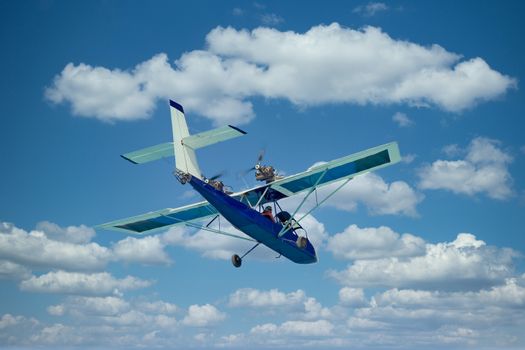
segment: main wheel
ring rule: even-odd
[[[298,238],[296,242],[297,248],[298,246],[301,250],[302,249],[306,248],[308,241],[309,240],[305,237],[301,237],[303,236],[299,237]]]
[[[232,263],[234,267],[238,268],[241,267],[242,263],[242,259],[236,254],[234,254],[231,258]]]

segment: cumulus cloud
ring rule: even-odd
[[[420,169],[418,174],[420,178],[419,187],[423,189],[442,189],[451,191],[458,194],[475,195],[482,192],[491,198],[501,200],[507,199],[513,195],[512,186],[512,178],[508,169],[509,164],[512,162],[512,157],[501,149],[498,141],[482,137],[477,137],[471,141],[466,150],[466,154],[464,159],[450,161],[446,160],[438,160]],[[449,154],[460,151],[454,146],[450,146],[444,149]]]
[[[44,94],[54,104],[69,103],[75,115],[98,118],[106,121],[131,120],[150,117],[157,100],[176,99],[189,111],[205,116],[217,124],[249,122],[254,116],[253,106],[249,99],[255,97],[285,99],[300,107],[305,107],[330,103],[375,104],[405,104],[421,106],[434,106],[447,111],[458,112],[502,95],[517,84],[515,79],[494,70],[480,57],[462,61],[460,55],[449,52],[437,45],[427,47],[406,41],[393,39],[379,28],[371,27],[355,30],[335,24],[314,26],[304,34],[261,27],[250,31],[219,27],[212,30],[206,37],[206,50],[196,50],[185,53],[171,65],[166,54],[161,53],[129,70],[114,69],[69,63],[55,78]],[[374,13],[381,9],[382,3],[372,3]]]
[[[254,335],[265,335],[276,336],[287,335],[311,337],[330,336],[334,328],[333,324],[326,320],[319,320],[315,321],[287,321],[279,325],[268,323],[256,326],[251,329],[250,333]]]
[[[262,291],[251,288],[246,288],[242,289],[239,289],[229,296],[229,305],[233,307],[252,307],[261,308],[281,306],[302,304],[306,297],[304,291],[300,290],[288,293],[284,293],[276,289],[272,289],[268,291]]]
[[[459,346],[464,345],[488,347],[504,347],[521,342],[514,336],[525,319],[524,308],[525,295],[524,278],[520,276],[507,279],[500,285],[476,291],[451,292],[410,289],[392,289],[378,293],[372,297],[369,305],[356,309],[348,321],[349,333],[354,339],[363,331],[374,331],[381,328],[382,340],[369,337],[364,341],[369,344],[395,345],[399,340],[399,335],[402,334],[403,342],[409,344],[427,345],[449,347],[453,344]],[[410,329],[409,334],[405,333],[406,329]]]
[[[95,243],[77,244],[72,242],[84,241],[93,235],[92,230],[84,226],[62,229],[56,225],[46,222],[39,225],[40,230],[26,231],[8,223],[0,222],[0,258],[4,259],[23,266],[46,268],[54,268],[70,270],[93,270],[103,268],[111,258],[110,250]],[[59,240],[50,239],[42,229],[48,229],[51,228],[51,235]]]
[[[359,204],[366,206],[370,214],[375,215],[399,215],[416,216],[418,215],[416,207],[424,198],[422,194],[417,192],[409,185],[403,181],[395,181],[391,183],[385,182],[382,177],[374,173],[368,173],[358,176],[353,179],[328,201],[327,205],[335,207],[342,210],[351,211],[355,211]],[[334,183],[323,188],[324,193],[329,193],[340,183]]]
[[[217,323],[225,319],[226,315],[218,310],[215,306],[208,304],[203,305],[191,305],[188,310],[188,314],[186,316],[182,321],[183,325],[198,327],[204,327],[212,325]]]
[[[24,279],[30,277],[31,271],[27,268],[21,265],[8,261],[0,260],[0,279]]]
[[[367,305],[367,301],[365,297],[364,290],[360,288],[343,287],[339,292],[339,300],[342,305],[356,307]]]
[[[392,120],[400,127],[409,127],[414,125],[414,123],[405,113],[397,112],[393,115]]]
[[[389,9],[389,8],[385,3],[379,2],[370,2],[365,5],[361,5],[354,8],[352,12],[360,14],[366,17],[371,17],[375,15],[376,13],[385,11]]]
[[[299,289],[298,291],[288,293],[282,292],[277,289],[272,289],[267,291],[250,288],[242,288],[229,295],[229,307],[249,308],[262,309],[271,313],[276,311],[282,312],[285,308],[289,314],[293,314],[301,318],[309,320],[323,318],[328,318],[332,316],[331,310],[322,306],[314,297],[307,297],[305,292]]]
[[[165,245],[158,236],[148,236],[139,239],[132,237],[128,237],[118,242],[112,247],[116,258],[128,262],[135,262],[147,264],[168,264],[172,261],[164,250]]]
[[[269,13],[261,15],[261,21],[264,25],[269,26],[276,26],[284,22],[284,19],[280,16],[274,13]]]
[[[76,226],[69,226],[64,228],[54,223],[47,221],[37,223],[36,230],[41,231],[45,233],[47,237],[53,240],[67,242],[76,244],[89,243],[93,237],[95,237],[96,233],[94,229],[90,227],[84,225]]]
[[[38,276],[34,276],[20,283],[20,288],[25,291],[47,293],[73,294],[86,295],[108,295],[113,294],[118,295],[123,291],[144,288],[150,286],[152,282],[129,276],[122,279],[117,279],[106,272],[86,274],[88,273],[83,273],[60,271],[54,271]]]
[[[67,312],[79,317],[88,316],[114,316],[126,312],[130,309],[130,304],[119,297],[113,296],[108,296],[104,297],[69,297],[65,303],[51,306],[47,309],[50,314],[55,316],[59,316],[63,315]]]
[[[375,286],[396,287],[416,287],[424,289],[434,288],[441,289],[473,289],[495,285],[513,275],[513,260],[518,254],[510,249],[487,246],[484,241],[478,240],[474,235],[466,233],[460,233],[454,241],[434,244],[427,243],[424,255],[405,258],[392,257],[369,260],[356,260],[344,271],[333,271],[329,274],[343,284],[354,287],[371,287]]]
[[[419,237],[406,233],[402,235],[398,234],[388,227],[383,226],[376,228],[360,228],[356,225],[350,225],[344,231],[329,238],[327,245],[327,250],[331,251],[334,255],[339,258],[355,260],[360,259],[375,259],[387,257],[407,257],[421,255],[425,254],[425,241]]]

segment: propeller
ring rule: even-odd
[[[221,172],[209,178],[210,181],[216,180],[224,176],[225,174],[226,176],[226,171],[221,171]]]
[[[262,161],[264,157],[265,153],[265,149],[264,148],[260,150],[258,155],[256,164],[250,168],[242,172],[242,176],[244,176],[250,172],[253,171],[257,170],[260,166],[260,164]]]
[[[227,174],[227,171],[224,170],[218,173],[213,176],[209,177],[209,178],[201,174],[201,176],[204,180],[205,183],[210,183],[208,182],[214,181],[222,177]]]

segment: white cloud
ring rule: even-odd
[[[261,15],[261,21],[264,25],[269,26],[276,26],[284,22],[284,19],[280,16],[274,13],[269,13]]]
[[[491,69],[480,57],[460,62],[461,56],[447,51],[438,45],[426,47],[411,42],[393,39],[378,28],[366,27],[361,30],[353,30],[335,24],[314,26],[304,34],[261,27],[250,31],[216,27],[206,37],[207,51],[197,50],[185,53],[171,65],[166,55],[161,53],[127,71],[69,63],[46,90],[46,98],[53,103],[69,103],[74,114],[109,121],[149,118],[158,99],[176,98],[188,111],[200,114],[219,124],[249,122],[254,116],[252,103],[247,99],[260,96],[267,98],[286,99],[298,106],[304,107],[329,103],[378,104],[396,104],[403,103],[420,106],[435,106],[448,111],[459,112],[480,102],[493,99],[504,94],[507,90],[516,86],[516,80]],[[376,12],[383,3],[375,3]]]
[[[461,232],[453,242],[432,244],[427,243],[425,255],[406,258],[393,257],[370,260],[356,260],[343,271],[333,271],[329,274],[343,284],[354,287],[372,287],[376,286],[397,287],[416,287],[426,289],[473,289],[495,285],[513,275],[513,260],[518,254],[511,249],[486,246],[484,242],[476,239],[474,235]]]
[[[397,215],[418,216],[416,205],[423,200],[424,196],[417,192],[404,181],[395,181],[391,183],[387,183],[378,175],[374,173],[368,173],[358,176],[353,179],[327,202],[327,205],[335,207],[339,209],[350,211],[356,210],[359,204],[365,205],[370,213],[374,215]],[[334,183],[323,188],[324,193],[328,193],[336,187],[340,183]]]
[[[414,125],[414,123],[405,113],[397,112],[393,115],[392,120],[396,123],[397,123],[399,127],[409,127]]]
[[[365,297],[364,290],[360,288],[343,287],[339,292],[339,300],[342,305],[354,307],[358,307],[366,305],[367,301]]]
[[[111,296],[105,297],[69,297],[64,304],[53,305],[48,307],[48,311],[51,315],[60,316],[68,312],[79,317],[90,316],[115,316],[127,312],[130,308],[130,304],[119,297]]]
[[[268,291],[262,291],[251,288],[243,288],[245,289],[240,289],[231,294],[229,298],[229,305],[233,307],[246,307],[265,308],[269,307],[297,305],[303,303],[306,298],[305,292],[300,289],[294,292],[284,293],[276,289],[272,289]]]
[[[459,292],[395,289],[380,292],[373,296],[369,306],[356,309],[348,321],[350,336],[354,339],[359,338],[363,331],[375,331],[381,329],[382,338],[369,337],[361,338],[366,345],[376,344],[393,345],[403,339],[404,344],[428,345],[447,348],[453,344],[492,348],[502,348],[519,345],[521,340],[515,336],[525,320],[525,280],[523,276],[506,279],[503,284],[477,291]]]
[[[192,305],[189,307],[187,316],[183,319],[182,323],[189,326],[202,327],[210,326],[219,322],[225,319],[226,315],[218,310],[215,306],[209,304],[201,305]]]
[[[8,261],[0,260],[0,279],[24,279],[30,277],[31,271],[25,267],[21,265]]]
[[[137,304],[138,309],[141,311],[149,313],[166,314],[172,314],[176,312],[177,312],[178,308],[175,304],[170,303],[161,301],[157,301],[153,302],[141,302]]]
[[[445,146],[442,151],[448,156],[450,157],[454,157],[460,155],[462,152],[461,148],[456,144],[451,144]]]
[[[251,329],[250,333],[256,335],[288,335],[308,337],[331,336],[334,328],[333,324],[325,320],[318,320],[316,321],[287,321],[278,326],[272,323],[268,323],[256,326]]]
[[[96,234],[95,230],[91,228],[84,225],[76,226],[70,226],[63,228],[54,223],[48,221],[44,221],[38,223],[35,230],[44,232],[49,239],[77,244],[89,243]]]
[[[22,265],[27,266],[55,268],[71,270],[91,270],[103,268],[112,256],[110,250],[95,243],[79,244],[69,242],[72,241],[84,241],[92,234],[91,229],[84,226],[76,227],[71,226],[65,229],[60,228],[56,225],[47,222],[41,223],[39,227],[42,229],[52,228],[52,236],[58,237],[62,240],[53,240],[48,237],[46,232],[41,230],[36,230],[28,232],[18,228],[11,224],[0,222],[0,259],[4,259]],[[77,238],[73,237],[78,232]]]
[[[413,154],[403,154],[402,157],[401,161],[406,164],[411,164],[417,157],[417,155]]]
[[[99,295],[120,294],[122,291],[148,287],[152,282],[139,279],[135,277],[129,276],[122,279],[117,279],[106,272],[90,274],[60,271],[46,273],[38,277],[33,276],[29,279],[25,280],[20,283],[20,288],[25,291],[45,293],[75,294],[86,295]]]
[[[73,271],[93,271],[103,269],[109,262],[114,261],[148,264],[168,264],[172,261],[164,250],[166,244],[157,236],[148,236],[140,239],[128,237],[114,244],[111,249],[89,241],[95,236],[95,231],[91,228],[82,225],[63,228],[53,223],[45,221],[38,224],[36,229],[28,232],[8,223],[0,222],[0,278],[23,279],[30,277],[30,268],[41,269],[55,269]]]
[[[512,157],[497,146],[500,142],[479,136],[471,141],[466,151],[465,159],[450,161],[442,160],[438,160],[420,169],[418,174],[420,178],[419,187],[423,189],[443,189],[462,194],[473,195],[480,193],[484,193],[491,198],[501,200],[507,199],[513,195],[511,187],[513,181],[508,169],[508,165],[512,162]],[[445,152],[452,152],[453,148],[449,147]]]
[[[406,233],[402,235],[398,234],[388,227],[383,226],[376,228],[360,228],[356,225],[350,225],[344,231],[329,238],[327,245],[327,250],[331,251],[336,257],[340,258],[356,260],[357,259],[375,259],[387,257],[407,257],[421,255],[425,254],[425,241],[419,237]]]
[[[118,242],[112,247],[116,258],[128,262],[136,262],[146,264],[170,264],[171,260],[165,251],[164,252],[165,245],[158,236],[148,236],[139,239],[132,237],[128,237]]]
[[[0,329],[3,329],[17,325],[25,319],[23,316],[14,316],[10,314],[4,314],[0,320]]]
[[[388,10],[389,8],[385,3],[379,2],[370,2],[365,5],[361,5],[354,8],[352,12],[355,13],[361,14],[366,17],[371,17],[375,15],[376,13]]]
[[[301,318],[309,320],[313,319],[328,318],[332,316],[331,310],[322,306],[314,297],[307,297],[304,291],[300,289],[294,292],[287,293],[274,289],[263,291],[251,288],[242,288],[229,295],[229,307],[246,308],[255,308],[270,313],[281,312],[286,309],[289,314],[292,313]]]

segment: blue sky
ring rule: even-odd
[[[287,347],[342,348],[524,348],[525,275],[523,226],[525,159],[523,78],[525,55],[521,2],[303,2],[106,2],[25,1],[0,3],[1,76],[0,161],[2,165],[0,188],[0,344],[4,347],[158,347],[173,348],[246,347],[266,349]],[[287,176],[304,170],[319,161],[327,161],[391,141],[398,141],[404,160],[397,165],[355,179],[305,223],[321,259],[317,264],[302,266],[278,258],[266,248],[258,248],[239,269],[233,268],[228,258],[249,248],[242,242],[178,227],[143,238],[94,229],[97,224],[154,210],[188,204],[200,200],[189,187],[180,185],[171,174],[174,166],[172,159],[136,166],[122,160],[120,154],[171,140],[168,98],[183,104],[191,133],[230,123],[245,129],[249,135],[198,151],[200,166],[207,176],[227,169],[224,181],[238,191],[256,183],[251,177],[239,178],[237,174],[253,165],[261,148],[266,150],[265,160]]]

